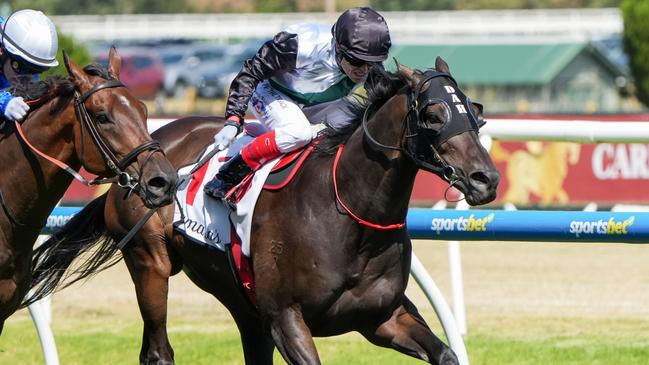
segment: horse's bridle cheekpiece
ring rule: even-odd
[[[406,125],[406,147],[384,145],[371,136],[367,124],[371,107],[367,108],[362,120],[364,132],[371,145],[380,150],[395,150],[403,153],[413,160],[416,166],[439,175],[446,179],[452,186],[458,179],[455,168],[446,162],[438,152],[439,147],[450,138],[467,131],[474,131],[478,133],[481,126],[485,124],[483,120],[474,115],[470,100],[460,91],[455,80],[451,75],[434,70],[427,70],[415,89],[408,94],[408,110],[403,120]],[[442,104],[449,114],[449,118],[444,123],[438,131],[422,127],[421,115],[430,104]],[[437,89],[430,87],[422,93],[425,84],[434,79],[442,77],[452,81],[453,86],[449,86],[445,93],[438,93]],[[424,154],[426,148],[431,150],[439,165],[432,164],[423,160]],[[414,138],[423,136],[429,142],[427,146],[419,146]],[[466,113],[466,117],[459,115]]]
[[[81,131],[83,140],[83,133],[84,127],[88,130],[93,142],[100,152],[108,168],[114,173],[117,178],[116,182],[119,186],[133,190],[139,185],[139,176],[136,178],[131,176],[124,170],[143,152],[149,150],[153,152],[160,150],[160,143],[154,139],[143,143],[136,147],[123,158],[119,160],[108,146],[97,130],[96,122],[91,118],[84,103],[91,95],[103,89],[119,87],[126,87],[121,81],[113,79],[101,84],[96,85],[82,94],[75,90],[75,110],[82,126]],[[91,182],[96,184],[105,182],[101,179]],[[143,169],[144,163],[140,168]]]

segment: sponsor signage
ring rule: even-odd
[[[592,202],[607,204],[630,203],[649,204],[649,144],[581,144],[562,142],[500,142],[496,141],[492,150],[492,158],[501,174],[501,180],[498,190],[497,202],[509,202],[517,205],[558,205],[581,204]],[[415,204],[427,204],[444,198],[444,194],[447,187],[440,179],[428,172],[419,172],[411,201]],[[451,201],[458,196],[456,191],[445,192]]]
[[[407,218],[407,228],[413,238],[421,238],[445,240],[493,240],[516,241],[569,241],[649,243],[649,213],[582,212],[578,211],[509,211],[487,210],[436,210],[411,208]]]
[[[593,202],[605,205],[612,205],[620,203],[635,204],[649,204],[649,143],[617,143],[583,144],[563,142],[522,142],[494,141],[490,153],[501,175],[496,203],[510,202],[518,206],[534,205],[543,206],[581,205]],[[416,180],[411,201],[415,205],[428,205],[442,199],[454,200],[460,195],[453,189],[448,189],[447,185],[431,173],[420,171]],[[585,116],[581,119],[609,121],[613,120],[630,121],[647,121],[649,117],[645,115],[600,117]],[[563,117],[573,119],[579,117]]]

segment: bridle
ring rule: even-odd
[[[459,89],[454,79],[448,74],[428,69],[418,84],[408,95],[408,110],[402,121],[405,126],[404,137],[400,146],[391,146],[383,144],[372,136],[367,125],[371,109],[371,105],[366,108],[362,120],[363,131],[372,148],[376,151],[399,151],[412,160],[417,167],[435,173],[448,181],[449,185],[446,192],[459,181],[456,169],[445,161],[438,152],[439,146],[452,137],[467,131],[475,131],[477,134],[482,123],[473,115],[470,101]],[[341,199],[338,187],[336,175],[337,167],[343,152],[344,144],[338,148],[332,167],[332,182],[336,201],[345,213],[361,225],[376,230],[403,229],[406,223],[380,224],[366,220],[355,214]],[[454,110],[442,96],[434,95],[437,91],[430,87],[422,93],[425,83],[439,77],[450,79],[456,88],[452,88],[455,99],[451,97],[451,102],[456,103],[458,99],[464,107],[467,118],[457,115],[457,105]],[[421,127],[421,114],[428,106],[443,102],[449,114],[442,127],[437,131]],[[424,160],[424,152],[419,152],[419,148],[416,138],[422,139],[421,134],[428,134],[422,137],[432,137],[427,140],[430,149],[437,164],[430,163]]]
[[[445,161],[438,152],[439,146],[455,135],[468,131],[474,131],[478,133],[481,125],[476,116],[473,115],[469,99],[460,92],[456,82],[451,75],[434,70],[429,70],[424,73],[424,77],[420,80],[415,89],[408,92],[408,110],[403,119],[403,123],[406,124],[405,143],[399,146],[389,146],[381,143],[372,136],[367,125],[370,113],[371,105],[365,110],[362,120],[362,124],[364,133],[373,148],[377,150],[390,151],[390,150],[399,151],[411,159],[418,168],[435,173],[449,182],[449,187],[454,185],[459,179],[456,169]],[[420,126],[420,118],[422,113],[430,104],[443,103],[451,114],[449,119],[440,130],[434,133],[426,131],[433,134],[431,142],[427,147],[432,151],[436,164],[429,163],[422,158],[426,157],[417,152],[416,138],[423,132]],[[422,92],[425,84],[431,80],[440,77],[447,78],[455,85],[455,89],[467,111],[468,123],[464,122],[466,118],[454,118],[455,110],[449,106],[447,100],[432,94],[436,91],[429,87],[426,92]]]
[[[91,181],[86,179],[68,165],[44,153],[30,143],[27,139],[20,124],[16,120],[15,125],[19,135],[32,151],[63,169],[84,185],[88,186],[116,182],[119,186],[129,190],[129,194],[138,188],[142,191],[141,178],[141,172],[153,153],[158,151],[162,152],[159,141],[151,140],[143,143],[136,147],[120,160],[111,149],[99,132],[95,121],[91,118],[85,105],[85,101],[93,94],[104,89],[120,87],[126,87],[121,81],[113,79],[101,84],[96,85],[82,94],[75,90],[74,103],[75,112],[81,126],[81,140],[83,141],[84,130],[87,130],[94,144],[100,152],[105,164],[114,175],[113,177],[99,177]],[[126,170],[143,151],[151,151],[144,163],[140,167],[140,173],[134,176],[130,175]],[[84,157],[83,142],[82,143],[82,150],[80,158],[83,164]],[[42,100],[36,99],[32,104],[42,104]]]
[[[151,140],[143,143],[136,147],[120,160],[115,155],[97,129],[97,126],[90,116],[84,103],[91,95],[103,89],[119,87],[126,87],[120,80],[110,80],[106,82],[95,86],[82,94],[75,90],[75,110],[77,117],[81,124],[82,141],[84,128],[87,129],[94,144],[100,152],[107,167],[114,173],[117,178],[115,182],[121,187],[126,188],[132,191],[140,184],[141,171],[152,154],[157,151],[162,151],[159,142],[155,140]],[[140,167],[140,173],[135,178],[125,171],[128,166],[144,151],[151,151],[148,158]],[[99,183],[113,182],[101,178]],[[84,152],[82,143],[82,149],[81,158],[83,161]]]

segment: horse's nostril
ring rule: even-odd
[[[147,183],[149,187],[154,188],[160,189],[161,190],[165,189],[170,185],[169,181],[165,178],[161,176],[157,176],[150,179],[149,179]]]
[[[475,171],[470,174],[470,178],[473,183],[481,184],[489,186],[496,186],[499,182],[500,176],[497,171]]]

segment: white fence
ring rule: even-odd
[[[388,22],[394,43],[416,43],[439,44],[465,42],[475,43],[500,41],[513,42],[536,40],[584,40],[603,37],[622,33],[623,23],[618,8],[604,9],[560,9],[514,10],[444,11],[381,12]],[[337,19],[338,13],[251,13],[247,14],[179,14],[93,15],[54,16],[53,20],[60,31],[84,41],[98,41],[193,38],[200,39],[231,39],[268,38],[288,25],[303,22],[319,22],[331,24]]]

